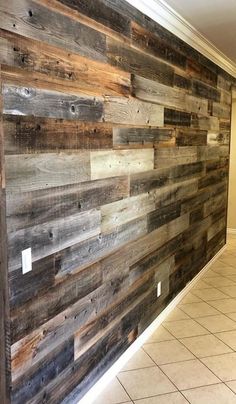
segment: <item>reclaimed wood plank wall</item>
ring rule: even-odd
[[[4,0],[0,7],[0,59],[2,80],[3,124],[6,174],[6,203],[11,344],[11,402],[16,404],[29,403],[70,403],[82,396],[178,293],[225,244],[231,101],[231,86],[234,79],[203,56],[122,0]],[[21,250],[32,247],[33,271],[23,275],[21,265]],[[156,284],[162,280],[162,296],[156,299]]]

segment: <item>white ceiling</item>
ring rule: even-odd
[[[183,17],[220,50],[236,64],[236,0],[166,0],[164,1]]]

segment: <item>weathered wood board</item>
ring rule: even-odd
[[[236,81],[219,67],[124,0],[3,0],[0,6],[0,64],[1,68],[0,125],[0,221],[1,227],[0,264],[0,341],[0,390],[1,404],[49,404],[78,402],[88,390],[136,339],[166,306],[225,244],[230,133],[231,91]],[[23,274],[21,254],[26,247],[32,249],[32,271]],[[162,282],[162,295],[157,299],[156,288],[158,282]]]

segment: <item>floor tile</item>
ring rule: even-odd
[[[227,275],[227,278],[234,282],[236,285],[236,275]],[[232,286],[234,286],[233,284]]]
[[[181,310],[183,311],[191,317],[194,318],[200,317],[208,315],[220,314],[215,309],[204,302],[200,303],[196,303],[186,304],[181,306]],[[226,299],[229,300],[231,299]]]
[[[183,396],[180,392],[173,392],[175,393],[166,394],[140,400],[136,401],[133,402],[136,404],[187,404],[188,402]]]
[[[202,362],[206,364],[207,367],[223,381],[228,381],[236,379],[236,353],[231,353],[223,355],[215,356],[214,356],[202,359]]]
[[[226,382],[226,385],[229,386],[230,389],[235,393],[236,393],[236,380],[228,382]]]
[[[177,387],[181,390],[213,384],[218,383],[219,379],[205,366],[199,361],[196,359],[191,361],[179,362],[174,364],[164,365],[160,367],[164,372]]]
[[[178,341],[176,340],[172,340],[174,341],[169,341],[163,342],[144,345],[144,349],[148,354],[154,360],[157,365],[170,363],[192,359],[195,357]]]
[[[209,287],[210,286],[218,288],[216,287],[218,287],[234,285],[235,284],[231,279],[223,277],[224,276],[215,276],[217,277],[208,278],[204,281],[208,283],[208,289]]]
[[[234,321],[236,322],[236,312],[232,313],[227,313],[227,317],[228,317]]]
[[[161,325],[157,329],[149,338],[147,342],[147,343],[152,342],[159,342],[171,340],[175,339],[176,338],[172,335]]]
[[[192,288],[192,290],[199,289],[209,288],[209,285],[202,280],[199,280]]]
[[[208,288],[210,289],[195,290],[194,293],[195,295],[203,300],[208,301],[221,299],[226,298],[228,298],[228,295],[227,295],[221,291],[215,288]]]
[[[216,385],[206,386],[184,391],[183,394],[188,400],[192,404],[236,404],[236,396],[226,385],[222,383]]]
[[[175,391],[176,389],[175,387],[159,368],[157,366],[155,367],[124,372],[119,373],[118,378],[130,396],[132,400],[153,396],[155,395],[169,393]]]
[[[197,318],[197,322],[207,329],[211,332],[214,333],[232,330],[236,329],[236,322],[233,321],[223,314],[218,314],[220,315],[209,316]]]
[[[155,366],[155,364],[146,352],[142,349],[140,349],[127,363],[122,369],[122,371],[132,370],[137,369],[144,368],[148,367]]]
[[[229,347],[222,342],[217,339],[214,335],[207,335],[203,336],[199,336],[187,338],[184,338],[180,340],[196,357],[200,358],[208,356],[224,354],[232,351]]]
[[[189,316],[185,313],[182,311],[182,307],[181,309],[176,307],[168,316],[166,319],[166,321],[175,321],[185,319],[189,319]]]
[[[231,297],[236,298],[236,283],[234,286],[220,287],[219,286],[219,290],[223,292],[225,294]]]
[[[226,257],[221,258],[220,256],[220,261],[228,265],[232,265],[232,266],[236,267],[236,257],[230,256]]]
[[[130,399],[128,395],[125,390],[117,379],[116,377],[112,382],[109,383],[109,384],[97,398],[96,400],[96,404],[115,404],[126,403],[130,401]]]
[[[217,333],[217,337],[222,341],[229,346],[234,350],[236,350],[236,329],[235,331],[231,331],[225,332]]]
[[[201,302],[201,299],[193,294],[192,293],[188,293],[180,302],[179,304],[179,308],[182,304],[190,303]]]
[[[231,313],[236,312],[236,299],[233,299],[229,298],[227,299],[218,300],[214,301],[211,301],[211,305],[218,310],[223,313]]]
[[[220,269],[215,269],[214,272],[219,276],[227,277],[231,275],[236,275],[236,269],[233,267],[228,265],[224,267],[223,267]]]
[[[196,321],[190,319],[188,320],[182,320],[170,322],[166,322],[164,323],[164,327],[168,330],[177,338],[181,338],[193,336],[204,335],[208,333],[208,330],[207,330],[197,323]]]
[[[200,278],[203,280],[207,279],[205,278],[215,277],[216,275],[216,274],[213,270],[209,270]]]

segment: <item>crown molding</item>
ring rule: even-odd
[[[163,0],[125,0],[130,4],[146,15],[177,36],[185,42],[197,50],[220,67],[231,75],[236,78],[236,64],[222,52],[211,42],[207,39],[186,20]]]

